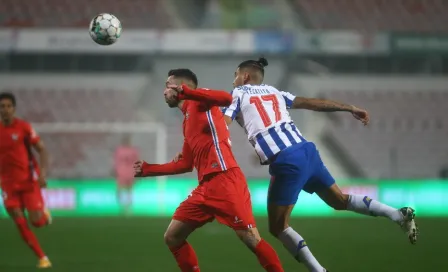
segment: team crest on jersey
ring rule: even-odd
[[[217,162],[213,162],[211,165],[212,168],[217,168],[219,166]]]
[[[18,134],[15,133],[11,135],[12,139],[15,141],[17,141],[19,137]]]
[[[185,119],[188,120],[189,119],[189,115],[188,111],[185,115]]]
[[[240,219],[239,219],[237,215],[236,217],[235,215],[234,224],[240,224],[244,221]]]

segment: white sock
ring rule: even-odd
[[[403,220],[403,216],[399,210],[384,204],[372,199],[367,196],[355,195],[349,195],[349,197],[347,209],[354,212],[366,215],[386,217],[398,223]]]
[[[321,272],[326,270],[322,267],[313,255],[309,249],[304,239],[295,231],[290,227],[286,228],[277,238],[282,242],[284,246],[293,256],[297,260],[302,263],[307,267],[309,271],[316,272]]]

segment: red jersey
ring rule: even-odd
[[[33,156],[31,146],[39,142],[40,139],[29,123],[16,117],[11,124],[6,126],[0,122],[0,181],[2,189],[24,190],[30,188],[36,180],[38,173],[37,162]]]
[[[219,106],[227,106],[231,104],[232,100],[232,96],[228,93],[224,91],[211,91],[207,89],[202,89],[190,90],[187,86],[183,85],[184,92],[178,98],[185,100],[182,109],[184,116],[183,128],[184,138],[183,150],[182,151],[183,159],[178,162],[173,162],[161,165],[151,164],[143,164],[143,176],[172,175],[191,171],[194,166],[198,172],[198,180],[202,181],[206,175],[213,173],[225,171],[238,166],[231,150],[230,137],[229,131]]]

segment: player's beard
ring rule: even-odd
[[[6,115],[2,115],[0,119],[2,123],[7,124],[11,123],[13,118],[14,117],[4,114]]]
[[[166,99],[165,98],[166,102],[170,108],[174,108],[178,107],[179,101],[180,100],[174,99]]]

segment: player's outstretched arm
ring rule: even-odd
[[[178,92],[179,99],[184,100],[191,100],[203,102],[215,106],[220,106],[224,107],[229,106],[232,102],[232,96],[228,92],[219,90],[203,89],[199,89],[193,90],[184,84],[181,86],[167,86]]]
[[[25,130],[26,136],[34,150],[39,154],[39,162],[40,168],[38,181],[41,187],[46,187],[47,185],[46,179],[49,163],[48,153],[46,148],[43,142],[40,138],[39,136],[30,124],[26,123]]]
[[[161,164],[150,164],[143,161],[139,161],[134,164],[135,177],[145,177],[156,176],[173,175],[180,174],[193,171],[193,160],[190,148],[186,142],[184,142],[182,153],[182,158],[177,161],[173,161],[169,163]]]
[[[365,125],[367,125],[369,121],[369,117],[368,112],[353,105],[344,104],[342,103],[330,100],[314,98],[295,97],[292,104],[291,108],[296,109],[304,109],[322,112],[329,112],[344,111],[352,113],[355,118],[359,120]]]

